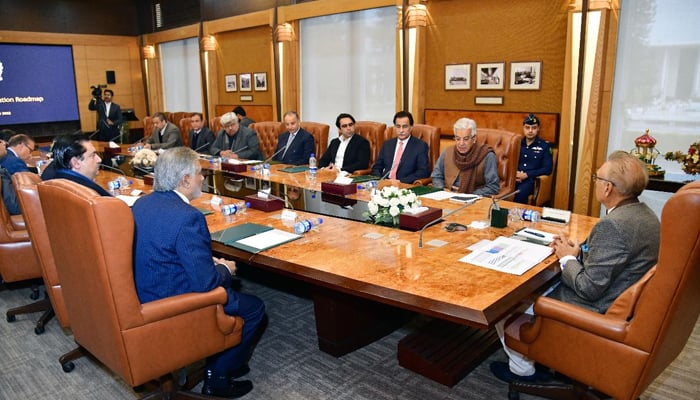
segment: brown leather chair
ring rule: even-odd
[[[506,326],[506,342],[509,347],[573,379],[577,383],[570,385],[511,384],[511,398],[517,398],[516,390],[542,396],[553,395],[564,399],[565,390],[583,392],[589,386],[616,399],[637,399],[648,386],[681,352],[696,324],[700,311],[700,223],[686,223],[700,221],[700,181],[685,185],[668,200],[662,211],[659,257],[657,265],[638,282],[620,295],[604,315],[550,298],[540,296],[535,303],[535,318],[520,316]],[[590,397],[565,397],[570,398],[594,398]]]
[[[146,116],[143,118],[144,140],[146,140],[151,135],[155,126],[153,120],[151,116]]]
[[[171,391],[173,383],[171,372],[215,354],[240,343],[243,322],[241,318],[226,315],[222,309],[228,298],[225,289],[220,287],[205,293],[189,293],[141,304],[136,293],[133,270],[134,221],[129,207],[121,200],[111,197],[101,197],[92,190],[68,180],[56,179],[37,185],[49,238],[62,288],[74,338],[78,344],[131,386],[138,386],[158,379],[162,390]],[[81,243],[80,249],[76,249],[75,243]]]
[[[223,128],[223,127],[220,121],[221,118],[222,117],[218,116],[211,119],[211,124],[210,122],[209,127],[212,131],[215,137],[216,137]]]
[[[482,144],[486,143],[494,149],[497,160],[497,166],[501,189],[496,196],[507,194],[515,190],[517,168],[518,164],[520,148],[520,142],[523,138],[522,134],[513,133],[509,131],[484,128],[477,128],[477,143]]]
[[[278,142],[278,138],[281,133],[284,132],[284,124],[280,122],[270,121],[263,121],[251,124],[249,128],[253,129],[257,134],[263,156],[267,159],[273,155],[275,151]]]
[[[328,138],[330,129],[330,125],[314,122],[303,121],[300,123],[300,127],[310,133],[314,137],[315,147],[315,155],[318,160],[326,150],[328,146]]]
[[[429,168],[431,173],[440,155],[440,139],[441,131],[439,127],[422,124],[414,124],[412,131],[412,136],[422,140],[428,144],[429,151],[428,149]],[[389,126],[386,130],[385,135],[385,141],[395,137],[395,129],[393,126]],[[431,181],[431,177],[419,179],[413,183],[417,185],[428,185]]]
[[[183,141],[183,145],[188,148],[190,144],[189,141],[189,132],[192,128],[191,127],[191,116],[186,116],[179,120],[178,126],[181,133],[181,137]],[[206,123],[206,120],[203,120],[203,123]]]
[[[552,199],[553,183],[555,178],[555,174],[557,161],[558,149],[552,147],[552,155],[553,159],[552,168],[552,173],[548,175],[536,176],[533,193],[528,198],[528,204],[540,207],[549,203]]]
[[[369,168],[365,170],[358,170],[353,173],[353,175],[366,175],[371,173],[371,169],[378,157],[379,152],[385,139],[386,124],[372,121],[356,121],[355,126],[355,133],[360,135],[369,141],[370,149],[370,153]]]
[[[34,252],[28,231],[24,229],[17,229],[17,219],[13,222],[5,206],[2,196],[0,197],[0,282],[10,283],[38,279],[42,277],[40,266]],[[6,318],[9,323],[15,321],[17,315],[39,312],[44,312],[35,325],[35,333],[40,334],[44,332],[44,326],[54,315],[50,302],[47,297],[43,299],[23,306],[12,308],[6,312]],[[34,285],[30,297],[35,300],[40,296],[38,286]],[[27,224],[22,217],[22,226]],[[2,181],[0,181],[0,192],[2,189]]]

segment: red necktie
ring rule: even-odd
[[[390,179],[395,180],[397,179],[396,174],[397,174],[397,170],[402,156],[404,143],[402,141],[398,141],[399,146],[393,161],[393,165],[392,166],[390,175]]]

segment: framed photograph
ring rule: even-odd
[[[491,90],[504,90],[505,69],[505,65],[504,61],[499,63],[482,63],[476,64],[476,89]]]
[[[237,91],[237,76],[236,74],[233,74],[229,75],[225,75],[225,91],[228,92],[233,92]]]
[[[541,72],[542,62],[510,62],[510,71],[509,90],[540,90],[541,86]]]
[[[267,91],[267,74],[266,72],[262,72],[260,73],[254,73],[255,90],[258,91]]]
[[[240,91],[252,91],[251,80],[251,75],[250,73],[246,73],[244,74],[240,74],[239,77],[239,83]]]
[[[445,67],[445,90],[469,90],[471,80],[470,78],[471,64],[447,64]]]

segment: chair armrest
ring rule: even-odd
[[[15,230],[26,230],[26,225],[24,219],[22,215],[14,215],[10,217],[12,225]]]
[[[206,307],[219,304],[225,304],[228,297],[226,291],[222,286],[205,293],[188,293],[170,297],[142,304],[141,311],[145,323],[151,323]]]
[[[29,242],[30,238],[27,230],[13,230],[8,232],[7,233],[7,238],[10,243]]]
[[[553,178],[552,174],[539,176],[535,178],[533,194],[529,197],[529,205],[541,206],[551,200],[551,193]]]
[[[432,186],[432,178],[428,177],[427,178],[423,178],[417,179],[413,182],[413,185]]]
[[[360,169],[362,170],[357,170],[352,173],[351,176],[354,176],[367,175],[371,174],[372,169]]]
[[[578,306],[547,297],[539,297],[534,306],[535,316],[539,318],[551,319],[584,331],[616,341],[622,341],[626,335],[628,323],[624,320],[614,318],[588,310]]]

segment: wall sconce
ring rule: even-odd
[[[614,9],[619,10],[619,0],[590,0],[588,6],[589,11],[593,11],[605,9]],[[576,12],[582,12],[582,0],[569,0],[569,10]]]
[[[142,49],[142,54],[144,59],[153,59],[156,57],[155,48],[153,45],[144,45]]]
[[[203,50],[206,51],[216,51],[217,42],[215,37],[211,35],[207,36],[206,36],[201,39],[201,45]]]
[[[288,42],[292,41],[294,36],[294,32],[291,24],[288,23],[278,24],[275,30],[275,34],[276,42]]]
[[[427,26],[428,18],[427,7],[423,4],[414,4],[409,7],[406,14],[406,25],[408,28],[423,27]]]

